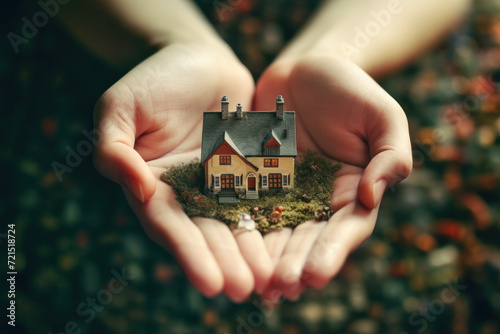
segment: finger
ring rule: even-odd
[[[264,235],[264,241],[267,250],[272,262],[274,271],[292,234],[293,229],[289,228],[284,228],[283,230],[270,232]],[[267,299],[273,301],[277,301],[282,295],[282,291],[277,291],[271,283],[261,294]]]
[[[361,245],[371,234],[375,225],[378,209],[369,210],[358,202],[352,202],[335,213],[322,231],[307,257],[303,272],[303,283],[318,289],[323,288],[339,271],[342,267],[349,253]]]
[[[373,157],[364,172],[359,183],[358,192],[360,201],[369,209],[376,207],[380,202],[385,191],[390,187],[403,180],[410,174],[412,167],[411,153],[403,152],[397,150],[390,149],[379,153]]]
[[[306,286],[301,280],[299,287],[294,291],[287,296],[287,299],[291,301],[297,301],[299,300],[301,296],[307,288],[307,284]]]
[[[128,189],[139,201],[144,203],[154,194],[156,187],[156,181],[154,176],[144,160],[134,148],[135,138],[136,135],[134,121],[131,117],[130,113],[134,106],[129,95],[125,94],[105,94],[99,100],[95,108],[95,123],[97,127],[98,138],[96,141],[96,148],[94,152],[94,162],[99,172],[106,177],[120,184]]]
[[[284,228],[283,230],[270,232],[264,235],[264,242],[269,255],[272,261],[274,268],[278,263],[287,243],[292,234],[292,228]]]
[[[157,186],[157,191],[154,197],[144,204],[140,202],[126,188],[124,191],[131,207],[139,218],[144,229],[150,238],[166,249],[170,250],[185,273],[190,282],[202,293],[206,296],[213,296],[221,292],[224,286],[224,280],[222,272],[203,235],[184,212],[171,188],[165,184],[160,182]]]
[[[211,219],[197,217],[192,220],[199,228],[204,236],[207,243],[222,271],[224,278],[224,291],[229,298],[235,302],[240,302],[248,298],[254,287],[254,280],[253,275],[250,269],[242,255],[235,240],[233,235],[227,226],[222,222]]]
[[[367,208],[371,209],[377,206],[380,201],[385,190],[406,178],[410,174],[412,167],[412,154],[407,121],[403,111],[395,101],[387,99],[384,104],[373,107],[383,112],[375,113],[375,112],[368,114],[377,116],[372,122],[368,122],[367,133],[371,159],[366,168],[361,178],[358,188],[359,199]]]
[[[273,289],[281,291],[286,298],[294,297],[301,288],[302,272],[308,254],[315,242],[318,236],[326,224],[326,222],[318,222],[308,221],[297,226],[294,230],[287,244],[279,262],[276,267],[273,279]]]
[[[346,164],[343,164],[340,169],[336,173],[336,177],[334,183],[334,191],[331,198],[331,207],[334,213],[350,203],[357,201],[358,196],[357,189],[359,185],[360,178],[364,170],[363,168],[358,167]]]
[[[287,99],[286,105],[288,109],[286,110],[294,110],[293,99],[286,84],[285,84],[293,68],[294,62],[292,61],[286,61],[280,60],[280,62],[276,62],[262,74],[259,79],[254,93],[253,106],[253,110],[257,110],[261,111],[268,110],[274,110],[275,106],[274,102],[277,96],[280,95],[285,96]]]
[[[239,247],[240,251],[254,275],[256,292],[261,293],[268,285],[272,276],[273,270],[273,266],[272,261],[267,251],[261,234],[256,230],[250,231],[238,230],[234,230],[233,233]]]
[[[283,291],[280,289],[274,288],[276,287],[269,286],[262,294],[264,298],[272,302],[279,302],[279,300],[283,295]],[[306,290],[307,286],[302,281],[298,284],[297,288],[290,292],[285,298],[291,301],[298,301],[305,290]]]

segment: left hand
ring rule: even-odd
[[[408,176],[412,167],[412,157],[407,120],[401,107],[367,74],[351,62],[330,56],[307,56],[295,62],[285,60],[276,62],[264,73],[257,85],[254,110],[273,110],[273,101],[277,95],[285,96],[285,110],[296,110],[296,134],[299,154],[311,149],[327,157],[345,163],[337,175],[331,201],[334,214],[327,222],[306,222],[294,228],[267,234],[264,239],[275,266],[274,278],[266,293],[267,298],[275,299],[282,295],[291,299],[298,298],[306,287],[322,288],[339,272],[347,256],[370,236],[374,228],[381,199],[385,190]]]
[[[96,125],[101,137],[95,151],[96,166],[103,175],[121,184],[129,202],[149,236],[161,246],[171,251],[193,285],[207,297],[223,292],[233,301],[239,302],[247,298],[253,290],[262,291],[268,284],[273,268],[262,237],[258,230],[247,233],[230,230],[227,225],[214,219],[188,217],[176,200],[176,196],[171,187],[161,180],[160,176],[168,167],[184,162],[189,162],[200,155],[202,110],[218,110],[221,96],[225,94],[246,105],[250,105],[254,86],[253,80],[248,71],[233,54],[222,51],[211,44],[197,43],[168,45],[138,65],[105,92],[97,104],[95,115]]]

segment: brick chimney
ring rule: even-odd
[[[242,119],[243,117],[242,105],[239,102],[237,105],[237,111],[236,116],[237,114],[237,119]]]
[[[229,100],[227,96],[223,96],[221,100],[221,118],[224,119],[228,119],[229,113]]]
[[[284,111],[284,100],[283,96],[279,95],[276,100],[276,117],[280,119],[283,119]]]

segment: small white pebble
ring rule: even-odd
[[[238,228],[240,228],[250,231],[254,230],[256,228],[256,224],[254,220],[252,219],[250,215],[246,213],[242,213],[238,224]]]

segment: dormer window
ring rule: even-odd
[[[279,156],[280,154],[281,143],[276,134],[274,131],[270,131],[266,136],[264,139],[263,146],[263,155],[268,156]]]
[[[278,147],[264,147],[264,151],[263,155],[266,156],[279,156],[280,154],[280,148]]]

